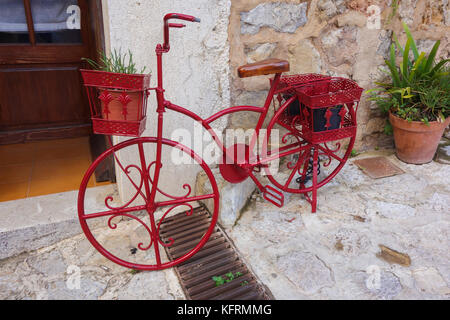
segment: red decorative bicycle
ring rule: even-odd
[[[239,183],[250,177],[261,191],[265,199],[280,207],[284,201],[283,192],[304,194],[312,207],[312,212],[316,211],[317,189],[329,182],[343,167],[351,152],[356,136],[356,112],[362,90],[356,83],[348,79],[311,74],[280,76],[284,72],[289,71],[289,62],[277,59],[270,59],[238,67],[238,73],[240,77],[274,74],[264,106],[236,106],[225,109],[205,119],[192,112],[165,99],[163,85],[162,54],[169,52],[169,28],[183,28],[185,24],[169,23],[171,19],[200,22],[198,18],[183,14],[171,13],[164,16],[164,43],[156,45],[157,67],[157,87],[149,88],[150,75],[130,75],[88,70],[81,70],[90,103],[94,132],[99,134],[129,136],[134,138],[114,145],[98,157],[88,169],[81,183],[78,198],[78,212],[82,229],[93,246],[108,259],[123,266],[135,269],[158,270],[174,266],[188,259],[201,249],[213,232],[219,213],[219,192],[214,176],[206,162],[191,149],[177,142],[163,138],[164,111],[170,110],[186,115],[201,124],[211,135],[223,154],[223,161],[219,165],[220,172],[224,179],[233,183]],[[210,207],[211,223],[197,244],[190,243],[192,249],[173,261],[168,261],[160,251],[160,247],[170,247],[177,239],[163,242],[160,237],[160,228],[163,221],[181,205],[187,208],[186,215],[194,214],[193,204],[207,200],[214,205]],[[117,167],[123,174],[123,184],[136,192],[120,205],[114,205],[113,196],[104,198],[104,209],[87,210],[86,188],[96,169],[107,161],[115,161]],[[208,191],[202,194],[187,183],[180,183],[181,194],[173,195],[161,189],[160,177],[167,157],[174,149],[192,159],[198,168],[207,177]],[[211,127],[211,123],[223,116],[242,111],[260,113],[253,135],[248,144],[235,144],[227,147]],[[99,221],[113,230],[119,226],[113,219],[120,218],[138,223],[139,229],[133,229],[133,233],[144,235],[145,241],[139,242],[130,256],[109,248],[110,243],[99,233],[93,232]],[[139,137],[145,129],[147,98],[151,90],[156,91],[157,105],[157,137]],[[266,119],[269,120],[263,139],[262,152],[253,153]],[[257,173],[263,171],[270,182],[264,186]],[[280,134],[278,143],[272,143],[271,137],[275,130]],[[280,169],[275,171],[270,166],[271,161],[278,161]],[[139,157],[131,159],[127,155],[137,153]]]

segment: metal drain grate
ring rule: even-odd
[[[187,299],[196,300],[270,300],[274,298],[267,288],[260,283],[237,254],[232,244],[220,227],[217,224],[210,238],[201,250],[191,258],[175,267],[175,269]],[[171,217],[167,217],[161,225],[160,234],[162,240],[167,243],[171,237],[175,240],[172,246],[164,248],[170,260],[178,258],[193,248],[199,241],[209,226],[211,221],[210,215],[206,209],[199,207],[194,209],[192,216],[186,216],[186,212],[182,212]],[[222,276],[225,280],[225,274],[230,272],[242,274],[227,283],[217,286],[212,279],[213,276]]]

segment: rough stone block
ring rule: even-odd
[[[269,27],[278,32],[294,33],[299,27],[305,25],[307,21],[307,1],[299,4],[276,2],[268,2],[260,4],[248,12],[241,12],[240,16],[241,20],[241,34],[256,34],[263,27]]]
[[[403,21],[409,25],[413,24],[414,14],[414,10],[416,6],[417,2],[417,0],[404,0],[399,3],[398,10],[400,16],[402,20]]]
[[[77,214],[77,191],[66,192],[10,201],[2,203],[2,211],[0,215],[0,259],[4,259],[25,252],[45,247],[67,238],[82,233]],[[104,211],[104,199],[109,195],[115,193],[115,185],[108,185],[94,188],[90,188],[85,203],[91,210]]]
[[[252,180],[249,178],[241,183],[235,184],[230,183],[223,179],[218,168],[212,170],[216,179],[220,195],[219,214],[219,222],[224,228],[232,228],[240,215],[240,211],[245,207],[251,195],[254,191],[256,187]],[[196,189],[196,194],[201,195],[201,194],[210,193],[212,190],[206,175],[202,170],[197,177]],[[209,199],[203,202],[211,213],[214,209],[213,204],[213,200]]]
[[[333,29],[329,29],[325,32],[323,34],[320,39],[325,52],[328,58],[329,63],[333,66],[337,67],[345,63],[351,65],[355,64],[355,56],[358,48],[357,39],[357,35],[358,31],[357,27],[353,26],[346,26],[342,28]]]
[[[269,58],[273,52],[277,45],[276,43],[262,43],[264,44],[259,44],[250,48],[247,48],[246,52],[247,56],[247,63],[251,63],[263,60]]]
[[[326,17],[330,18],[336,15],[338,11],[335,1],[329,0],[319,0],[318,4],[318,8]]]
[[[443,4],[444,22],[446,26],[450,26],[450,4],[449,0],[443,0]]]
[[[355,11],[349,11],[349,12],[337,18],[337,23],[339,27],[348,26],[354,26],[363,27],[365,26],[367,21],[367,17],[363,14],[361,12]]]
[[[290,67],[290,72],[288,72],[292,74],[307,73],[321,73],[322,66],[322,62],[320,54],[313,44],[310,39],[303,39],[298,44],[292,45],[288,47]]]
[[[440,143],[439,143],[435,158],[435,161],[440,163],[449,165],[450,163],[450,139],[448,139],[444,137],[442,137]]]

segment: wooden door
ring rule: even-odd
[[[91,128],[90,114],[79,71],[82,64],[81,57],[95,58],[100,41],[94,37],[103,30],[95,30],[95,26],[99,26],[102,22],[92,20],[93,3],[98,1],[76,0],[1,0],[0,5],[0,144],[22,142],[45,139],[82,136],[90,134]]]

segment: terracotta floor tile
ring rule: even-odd
[[[82,158],[60,159],[44,161],[36,162],[32,174],[32,180],[53,179],[66,179],[69,177],[73,176],[77,178],[81,181],[85,171],[87,170],[90,164],[89,160],[83,157]]]
[[[27,149],[31,149],[32,151],[34,143],[17,143],[19,144],[0,145],[0,150],[6,152],[13,152],[22,151]]]
[[[0,165],[18,164],[31,163],[33,162],[34,154],[34,149],[33,145],[29,144],[18,144],[14,145],[0,145]]]
[[[2,151],[0,145],[0,166],[4,165],[21,164],[29,164],[33,163],[33,161],[34,155],[32,150],[27,151],[29,150],[16,151],[12,152],[13,151],[6,152]]]
[[[48,179],[31,179],[30,186],[28,195],[29,197],[48,194],[54,193],[58,193],[67,191],[78,190],[82,181],[83,175],[77,173],[72,175],[65,175],[63,179],[63,177],[52,177]],[[95,183],[93,178],[91,178],[88,183],[87,187],[95,187]]]
[[[36,164],[30,184],[30,190],[28,196],[34,196],[69,191],[74,190],[78,190],[85,172],[89,165],[89,161],[82,159],[63,159],[61,160],[56,160],[48,161],[46,165],[44,162]],[[88,187],[94,187],[95,183],[92,177],[88,183]]]
[[[62,192],[74,190],[78,190],[85,172],[91,163],[89,137],[41,141],[21,144],[0,146],[0,201],[11,200],[21,198]],[[88,187],[108,184],[111,182],[96,183],[92,176],[88,183]]]
[[[81,148],[73,148],[71,149],[65,149],[41,150],[37,150],[35,154],[35,159],[37,162],[41,161],[45,162],[49,160],[67,159],[76,158],[84,158],[88,160],[90,159],[90,155],[89,150],[84,150]]]
[[[27,164],[15,164],[0,166],[0,184],[10,184],[14,183],[27,182],[29,181],[32,168],[32,164],[31,163]]]
[[[95,186],[102,186],[107,185],[112,183],[111,181],[97,182],[95,180]]]
[[[22,198],[24,198],[27,196],[28,186],[28,182],[22,182],[20,183],[4,184],[0,184],[0,201],[7,201],[14,200]]]
[[[30,189],[28,195],[28,197],[64,192],[78,189],[81,180],[68,179],[64,180],[52,179],[48,179],[46,180],[35,180],[31,181],[30,185]]]
[[[72,141],[72,139],[68,139],[67,143],[60,143],[53,145],[46,144],[36,145],[35,152],[35,157],[36,161],[43,161],[59,159],[74,158],[79,158],[84,157],[90,160],[90,147],[88,141]]]

